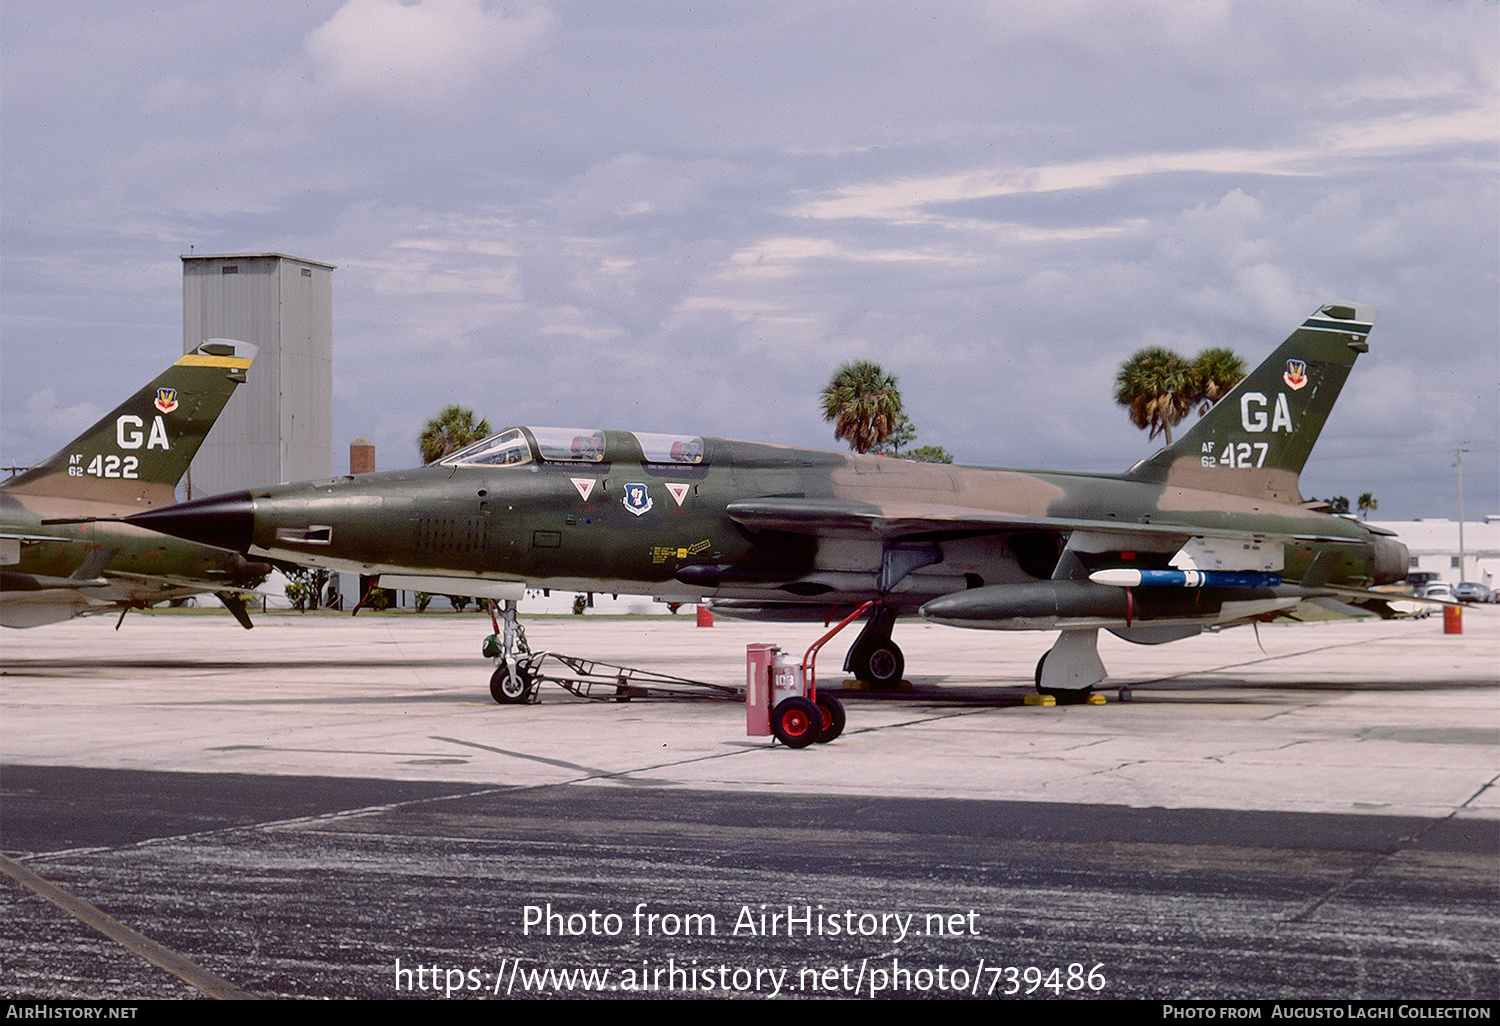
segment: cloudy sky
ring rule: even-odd
[[[840,361],[871,357],[897,375],[922,443],[944,445],[967,464],[1121,470],[1153,448],[1110,398],[1115,368],[1140,345],[1231,346],[1255,364],[1320,303],[1342,299],[1379,307],[1382,315],[1302,480],[1307,495],[1375,493],[1382,518],[1456,515],[1455,448],[1463,443],[1466,512],[1500,514],[1500,3],[1182,0],[910,3],[759,0],[631,3],[331,0],[271,4],[184,2],[0,4],[0,462],[27,464],[52,452],[181,352],[181,254],[277,251],[334,264],[335,468],[357,435],[376,441],[381,469],[416,464],[419,426],[447,402],[463,402],[499,425],[537,423],[683,431],[835,448],[815,396]]]

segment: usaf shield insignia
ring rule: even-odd
[[[1292,390],[1299,390],[1305,386],[1308,381],[1306,373],[1306,362],[1302,360],[1289,359],[1286,366],[1286,370],[1283,376],[1285,382]]]
[[[169,414],[178,408],[177,393],[176,388],[159,387],[154,402],[155,407],[163,414]]]
[[[653,503],[645,483],[626,483],[624,487],[624,495],[623,502],[626,509],[637,517],[651,510]]]

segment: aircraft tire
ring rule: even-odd
[[[823,728],[823,714],[813,702],[801,696],[794,696],[785,699],[774,708],[771,717],[771,725],[774,736],[789,748],[803,748],[815,742]]]
[[[500,704],[520,704],[528,701],[535,689],[534,683],[524,671],[517,670],[519,689],[511,681],[508,667],[502,662],[496,669],[490,680],[490,692],[494,701]]]
[[[846,721],[846,714],[842,705],[835,696],[819,692],[814,702],[822,715],[822,728],[815,739],[816,743],[822,744],[830,742],[842,734]]]
[[[904,656],[901,650],[892,640],[872,642],[869,646],[856,649],[851,659],[851,671],[857,679],[864,681],[880,689],[898,688],[904,674]]]
[[[1080,704],[1085,704],[1094,690],[1092,686],[1074,689],[1044,688],[1041,684],[1041,678],[1044,664],[1050,651],[1041,656],[1037,664],[1034,677],[1035,681],[1035,689],[1039,695],[1052,696],[1059,705]]]

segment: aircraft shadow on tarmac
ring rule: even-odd
[[[1320,694],[1360,693],[1415,694],[1454,690],[1494,689],[1493,677],[1455,675],[1438,679],[1341,681],[1286,678],[1271,680],[1228,675],[1208,669],[1165,678],[1130,680],[1122,675],[1100,690],[1111,703],[1117,701],[1118,685],[1128,689],[1130,701],[1166,700],[1204,705],[1237,705],[1285,702],[1289,693]],[[915,703],[941,707],[1017,707],[1034,691],[1031,680],[994,681],[962,676],[930,676],[908,680],[909,686],[892,689],[843,688],[833,681],[822,685],[845,702],[890,704]],[[130,671],[153,672],[178,670],[231,672],[248,670],[244,661],[171,658],[80,658],[11,659],[0,677],[45,679],[83,675],[95,680]],[[330,704],[475,703],[467,678],[455,677],[455,683],[441,691],[404,691],[398,682],[381,688],[379,693],[293,697],[241,697],[229,700],[202,699],[170,704],[326,706]],[[342,678],[350,671],[400,669],[388,656],[361,659],[342,656],[336,663],[320,658],[255,661],[256,672],[328,670]],[[424,670],[472,670],[476,661],[467,655],[442,658],[423,657],[418,665]],[[715,694],[682,693],[671,695],[634,696],[633,701],[720,702],[740,700]],[[617,704],[613,696],[581,699],[549,686],[538,696],[545,702]],[[329,686],[340,687],[339,680],[328,680]]]

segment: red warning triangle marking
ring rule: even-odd
[[[597,480],[590,478],[569,478],[575,487],[584,501],[587,501]]]
[[[676,502],[679,507],[681,507],[689,490],[692,485],[685,483],[666,483],[666,487]]]

